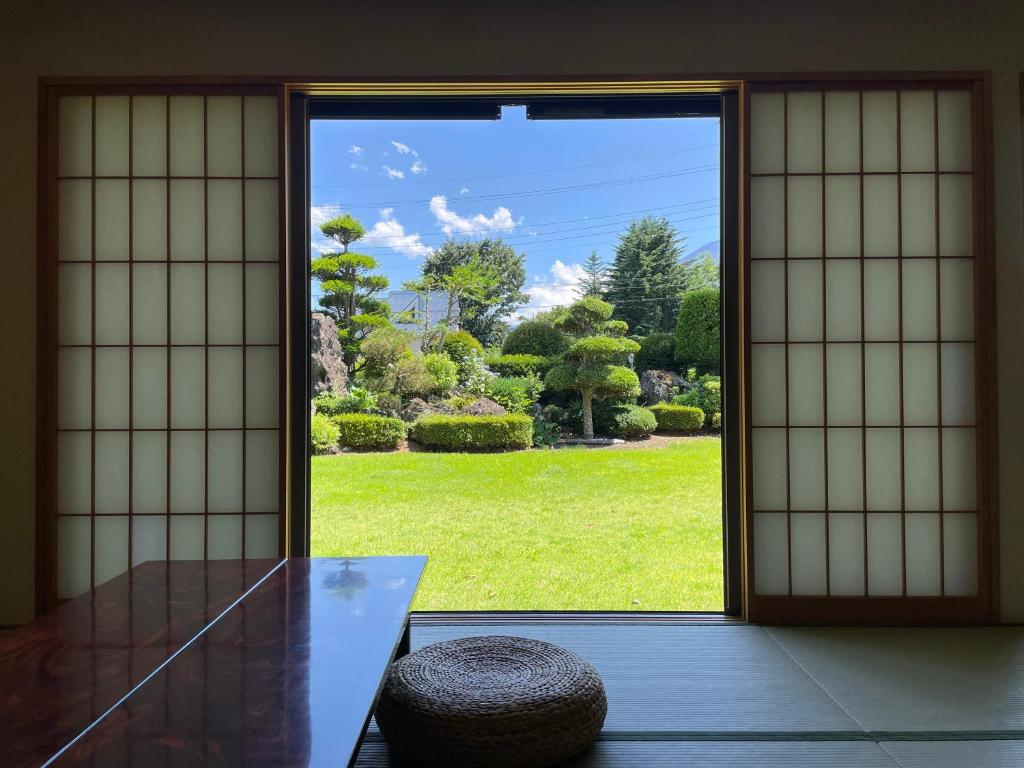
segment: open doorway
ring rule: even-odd
[[[722,413],[728,409],[728,361],[721,356],[730,322],[723,308],[723,237],[729,213],[723,210],[723,99],[716,97],[406,101],[313,100],[309,114],[311,435],[309,548],[314,556],[426,553],[431,559],[415,608],[428,611],[720,611],[728,607],[726,489],[723,473]]]

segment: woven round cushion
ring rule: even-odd
[[[607,700],[603,684],[592,666],[571,652],[543,641],[507,636],[488,636],[457,639],[430,645],[392,664],[376,712],[377,723],[393,750],[406,760],[426,766],[540,768],[558,763],[586,749],[599,734],[607,712]]]

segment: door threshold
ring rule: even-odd
[[[680,625],[745,625],[745,621],[740,618],[719,613],[682,612],[539,611],[413,611],[409,617],[412,625],[486,625],[529,624],[657,624]]]

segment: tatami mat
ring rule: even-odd
[[[1016,766],[1024,766],[1024,741],[989,740],[983,741],[896,742],[892,743],[888,742],[881,744],[887,753],[894,758],[901,768],[1010,768]]]

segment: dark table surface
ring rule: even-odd
[[[424,556],[270,561],[150,562],[78,599],[0,642],[0,751],[4,765],[38,765],[57,755],[54,765],[136,766],[235,765],[345,765],[355,756],[387,667],[398,649],[425,560]]]

